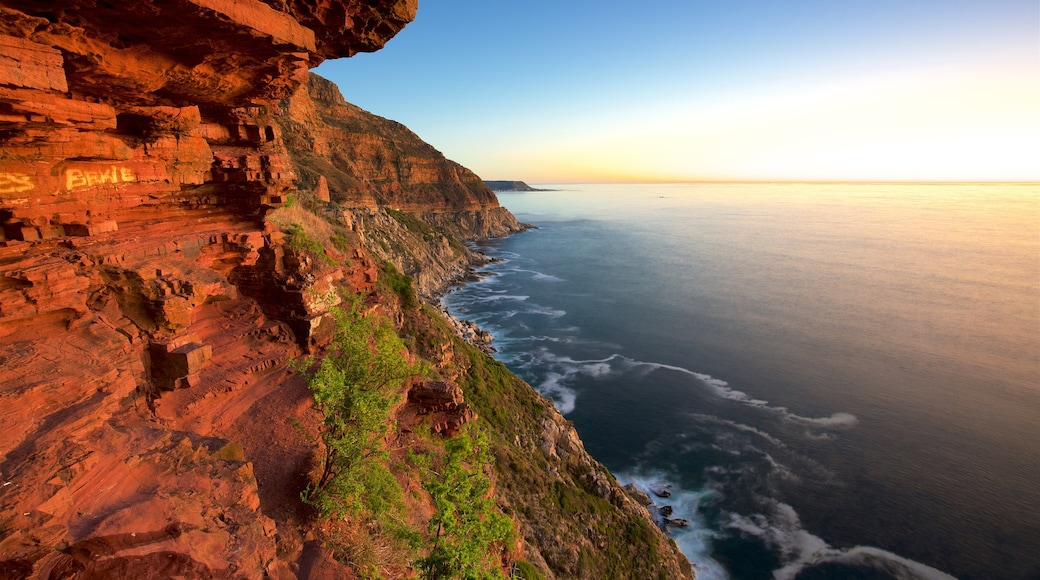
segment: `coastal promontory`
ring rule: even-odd
[[[484,182],[492,191],[501,192],[521,192],[544,191],[547,190],[534,188],[523,181],[484,180]]]

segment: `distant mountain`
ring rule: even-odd
[[[484,180],[484,182],[492,191],[501,192],[543,191],[549,191],[546,190],[534,188],[522,181],[504,181]]]

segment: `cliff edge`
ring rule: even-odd
[[[491,555],[502,572],[515,565],[545,577],[597,577],[622,547],[647,560],[617,568],[614,578],[636,569],[671,579],[690,575],[684,558],[623,496],[609,474],[582,451],[573,430],[529,387],[455,337],[435,312],[417,300],[409,270],[432,289],[454,270],[427,266],[476,260],[459,238],[503,234],[520,228],[473,174],[411,142],[403,126],[368,120],[307,70],[325,59],[378,49],[415,17],[416,0],[175,0],[128,2],[1,0],[0,10],[0,402],[0,578],[295,578],[408,577],[433,543],[425,527],[436,515],[420,467],[401,453],[423,447],[436,459],[465,424],[494,432],[495,509],[512,512],[518,540]],[[406,495],[411,542],[388,560],[362,561],[363,554],[384,554],[390,535],[359,515],[331,521],[302,500],[329,445],[320,435],[327,416],[315,400],[304,356],[328,354],[349,303],[392,325],[404,341],[405,356],[430,376],[396,383],[382,438],[371,439]],[[570,499],[534,516],[543,483]],[[612,542],[611,522],[629,522],[630,539]],[[600,527],[586,533],[576,524],[593,510]],[[360,130],[337,133],[337,121]],[[558,545],[580,534],[572,549]]]

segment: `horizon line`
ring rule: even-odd
[[[540,181],[485,179],[481,177],[481,181],[520,181],[524,183],[537,185],[566,184],[570,185],[587,184],[881,184],[904,185],[1033,185],[1040,185],[1040,180],[891,180],[879,179],[875,180],[807,179],[698,179],[684,180],[680,179],[672,180],[574,180]]]

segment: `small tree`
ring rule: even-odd
[[[418,561],[416,566],[427,580],[455,579],[470,580],[486,580],[502,578],[498,554],[513,537],[513,522],[498,510],[490,496],[491,480],[484,470],[491,462],[487,438],[483,433],[472,434],[468,430],[445,443],[446,455],[438,473],[428,468],[423,487],[431,494],[436,510],[429,523],[429,532],[434,535],[434,544],[428,556]]]
[[[426,372],[423,365],[410,363],[405,356],[405,347],[387,320],[365,314],[359,299],[353,299],[348,310],[338,309],[333,311],[336,321],[336,330],[327,354],[318,367],[307,375],[307,382],[323,418],[320,436],[324,444],[320,479],[304,491],[304,500],[313,505],[325,516],[338,515],[358,506],[358,498],[365,504],[384,502],[396,483],[383,462],[386,455],[384,439],[391,425],[389,412],[400,395],[400,385],[406,378]],[[373,504],[370,509],[378,514],[379,507]]]

